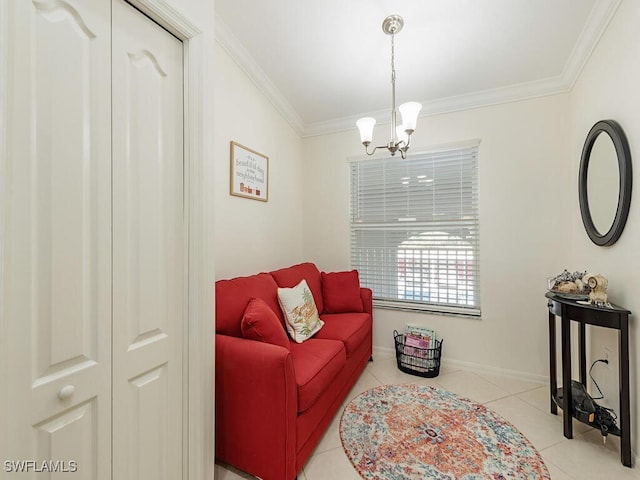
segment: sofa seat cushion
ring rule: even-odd
[[[270,272],[279,287],[286,288],[294,287],[299,284],[302,279],[306,280],[308,286],[312,293],[318,312],[324,312],[322,292],[321,275],[315,264],[308,262]]]
[[[324,340],[313,338],[301,344],[292,341],[290,345],[298,394],[298,413],[302,413],[312,406],[324,391],[331,387],[332,382],[346,363],[346,353],[342,342],[334,340]]]
[[[217,281],[215,285],[216,301],[216,333],[238,337],[242,337],[241,323],[245,310],[249,302],[253,297],[260,298],[272,309],[284,326],[284,322],[277,297],[277,285],[273,277],[267,273],[261,273],[256,275]]]
[[[344,313],[340,314],[324,314],[320,316],[324,323],[324,327],[317,333],[315,338],[320,339],[326,339],[339,340],[343,342],[346,350],[347,358],[350,358],[351,354],[358,349],[358,348],[371,332],[371,316],[367,313]]]

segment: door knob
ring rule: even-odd
[[[72,396],[75,391],[75,387],[72,385],[67,385],[63,387],[62,387],[58,393],[58,398],[63,401],[68,399]]]

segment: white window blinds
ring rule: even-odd
[[[383,306],[476,315],[480,315],[478,180],[477,152],[478,144],[469,145],[410,155],[404,160],[396,157],[351,161],[351,264],[359,271],[361,283],[372,289],[376,305]]]

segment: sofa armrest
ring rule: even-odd
[[[264,478],[276,478],[291,479],[295,477],[296,444],[297,392],[291,353],[283,347],[236,337],[216,334],[215,393],[216,399],[216,457],[256,476]]]
[[[372,311],[373,307],[372,302],[372,290],[369,288],[364,288],[360,287],[360,294],[363,306],[364,312],[372,315]]]

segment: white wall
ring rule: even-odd
[[[640,283],[640,241],[640,44],[637,37],[637,27],[640,23],[640,2],[633,0],[624,0],[573,89],[570,95],[571,127],[569,140],[571,152],[572,203],[572,249],[568,252],[574,266],[605,275],[609,280],[608,294],[611,301],[627,308],[633,313],[630,323],[631,389],[632,448],[637,452],[637,440],[640,433],[638,416],[640,412],[638,406],[640,389],[637,381],[640,344],[640,330],[637,325],[640,302],[638,287]],[[634,174],[631,206],[625,230],[617,243],[609,247],[598,247],[590,241],[583,227],[579,211],[577,181],[580,155],[587,134],[593,123],[603,119],[613,119],[619,122],[624,129],[630,145]],[[611,363],[608,369],[600,365],[594,369],[595,378],[603,389],[606,397],[605,402],[617,408],[618,383],[617,336],[614,331],[594,327],[589,330],[592,336],[591,357],[587,359],[589,365],[594,359],[603,358],[605,346],[612,352]]]
[[[288,266],[303,261],[302,210],[303,187],[301,139],[220,45],[216,44],[216,76],[213,84],[216,103],[215,129],[212,133],[215,140],[215,148],[212,160],[215,164],[215,262],[217,279],[246,275]],[[230,159],[230,144],[232,140],[269,157],[269,202],[263,202],[229,195]]]
[[[418,152],[421,147],[480,138],[479,157],[482,319],[410,313],[376,309],[374,313],[374,346],[393,348],[392,332],[410,322],[418,322],[435,328],[445,341],[443,356],[461,362],[472,362],[491,369],[523,372],[541,380],[548,371],[546,288],[546,277],[571,267],[568,262],[573,186],[573,173],[569,160],[568,95],[553,96],[420,119],[411,150]],[[305,178],[312,179],[304,206],[305,257],[316,262],[324,271],[349,268],[349,173],[347,157],[363,155],[356,129],[352,131],[304,139]],[[388,125],[382,125],[374,132],[374,143],[385,144]]]

